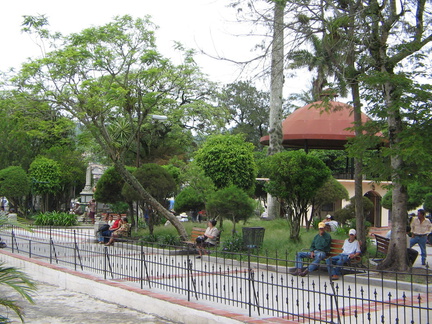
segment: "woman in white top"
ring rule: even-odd
[[[345,264],[348,260],[356,257],[361,254],[360,245],[356,237],[356,229],[349,229],[349,238],[345,240],[342,249],[342,253],[338,255],[333,257],[329,257],[326,261],[329,273],[333,280],[337,280],[341,274],[341,266]],[[336,267],[332,266],[336,264]]]
[[[202,254],[207,252],[204,247],[215,246],[217,243],[217,239],[219,235],[219,231],[215,226],[217,222],[215,221],[217,220],[211,220],[207,222],[208,226],[205,232],[203,237],[198,237],[196,241],[199,255],[197,258],[201,258]]]

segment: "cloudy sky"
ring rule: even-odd
[[[235,9],[226,6],[232,1],[228,0],[127,0],[118,1],[106,0],[79,0],[71,1],[49,0],[20,0],[8,1],[2,0],[0,14],[0,42],[3,46],[0,52],[0,71],[4,71],[11,67],[17,67],[29,57],[35,57],[41,54],[39,48],[32,40],[30,36],[21,32],[21,26],[24,15],[47,15],[51,31],[58,31],[65,35],[72,32],[78,32],[86,27],[102,25],[112,20],[114,16],[127,14],[137,17],[151,16],[154,23],[159,26],[156,36],[159,49],[164,55],[169,57],[172,52],[173,41],[179,41],[189,48],[200,49],[215,56],[220,56],[242,61],[255,56],[252,52],[252,47],[260,41],[255,38],[243,36],[252,28],[250,26],[242,25],[235,21]],[[223,83],[235,82],[239,76],[239,68],[232,63],[219,61],[204,55],[197,55],[196,60],[204,73],[209,75],[211,80]],[[287,79],[285,96],[299,90],[299,83],[306,84],[307,80],[304,76],[300,79]],[[258,87],[269,90],[265,84]],[[248,77],[243,74],[243,78]]]

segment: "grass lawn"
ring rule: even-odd
[[[296,242],[289,239],[290,231],[288,222],[283,219],[278,219],[269,221],[256,218],[252,218],[245,223],[241,222],[236,224],[235,230],[238,234],[242,234],[242,227],[265,227],[265,232],[263,246],[260,253],[271,257],[279,257],[285,259],[294,260],[296,252],[303,249],[309,249],[314,236],[318,233],[318,230],[312,228],[307,232],[303,227],[300,232],[300,241]],[[224,243],[232,238],[233,228],[233,222],[224,219],[222,229],[219,223],[215,226],[222,231],[220,243],[219,251]],[[177,231],[172,225],[167,226],[157,226],[154,230],[154,235],[177,235]],[[190,234],[193,227],[199,227],[206,228],[206,222],[199,223],[187,222],[183,222],[186,231]],[[347,238],[347,234],[332,232],[331,234],[332,238],[341,239]],[[138,231],[137,236],[148,234],[148,229]]]

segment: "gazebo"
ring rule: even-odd
[[[303,148],[306,152],[312,149],[343,150],[349,139],[355,137],[355,133],[353,129],[354,124],[353,107],[347,104],[335,101],[317,101],[296,110],[285,119],[282,123],[283,140],[282,146],[292,148]],[[375,209],[367,219],[375,226],[380,226],[387,225],[388,220],[382,219],[381,215],[384,211],[381,206],[381,197],[388,191],[381,186],[384,182],[379,185],[367,180],[363,180],[363,191],[368,198],[373,193]],[[351,176],[340,178],[336,179],[348,190],[350,197],[354,196],[354,181]],[[343,207],[347,203],[339,202],[331,208],[334,208],[324,211],[327,213]],[[269,145],[269,135],[260,138],[261,145]],[[361,117],[363,123],[371,119],[366,114],[362,113]]]
[[[284,147],[299,148],[303,148],[307,151],[310,149],[324,149],[339,150],[344,149],[349,138],[356,137],[352,129],[354,120],[353,115],[353,107],[344,103],[333,101],[317,101],[296,110],[285,119],[282,123],[283,140],[282,144]],[[269,145],[269,135],[260,138],[261,145]],[[365,122],[370,119],[362,112],[362,121]]]

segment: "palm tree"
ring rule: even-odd
[[[0,304],[6,308],[14,311],[18,315],[22,322],[24,322],[23,313],[22,308],[18,305],[16,300],[11,299],[10,297],[6,297],[6,290],[10,289],[14,290],[19,293],[22,297],[31,303],[35,303],[34,302],[31,296],[31,293],[36,290],[36,286],[34,282],[23,272],[13,267],[8,267],[4,266],[4,263],[0,263],[0,287],[7,286],[6,289],[1,288],[0,290],[2,291],[0,299]],[[0,324],[6,323],[10,322],[8,318],[0,314]]]
[[[30,294],[36,290],[36,284],[23,272],[13,267],[6,267],[4,263],[0,263],[0,306],[4,306],[7,309],[13,310],[18,315],[22,322],[24,322],[23,313],[22,308],[18,305],[16,300],[11,299],[10,297],[6,297],[9,290],[14,290],[20,294],[22,298],[27,299],[30,303],[34,303]],[[19,226],[23,228],[27,227],[15,221],[10,221],[6,215],[0,215],[0,230],[5,225],[12,225]],[[0,314],[0,324],[9,323],[9,319],[5,316]]]

